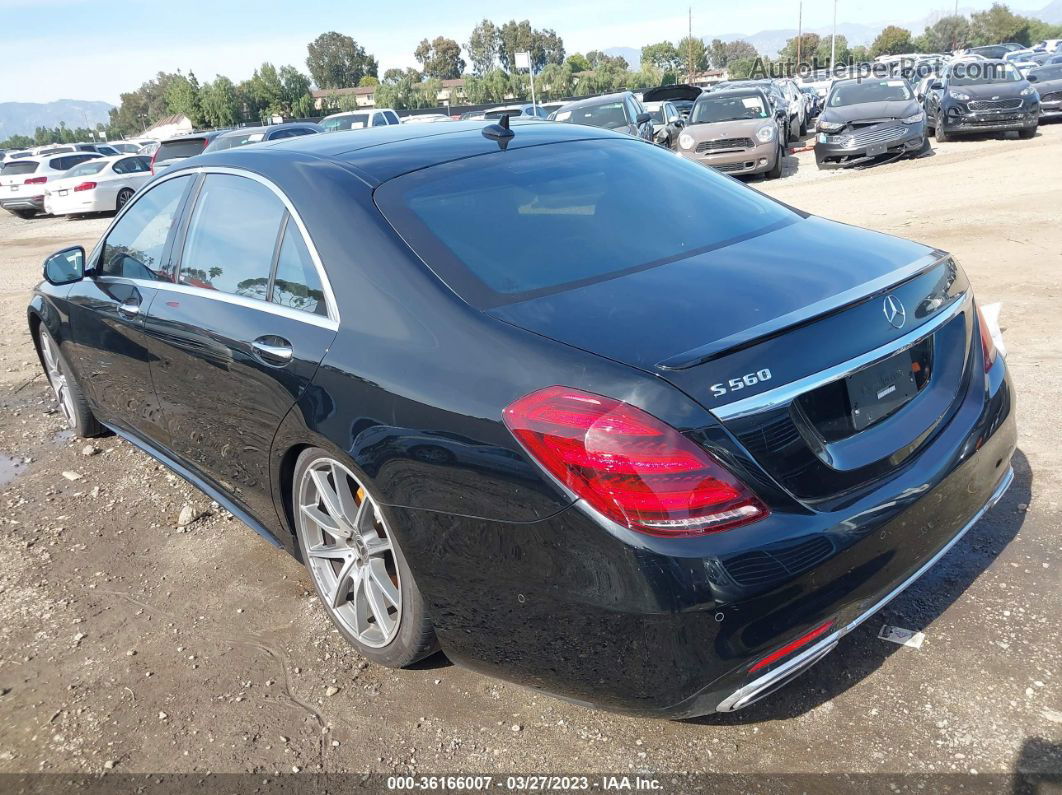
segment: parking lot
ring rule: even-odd
[[[793,685],[742,712],[684,722],[644,720],[587,709],[452,666],[439,655],[406,672],[368,665],[331,627],[300,564],[264,542],[190,486],[124,442],[108,436],[88,445],[65,432],[25,328],[25,305],[45,255],[68,244],[93,244],[110,219],[21,218],[0,212],[0,501],[0,772],[374,772],[821,773],[963,773],[1062,772],[1062,464],[1057,403],[1062,390],[1062,187],[1062,124],[1044,125],[1033,140],[989,138],[940,144],[930,156],[851,172],[818,172],[810,151],[788,158],[785,179],[751,185],[805,211],[925,242],[953,252],[969,273],[981,304],[1002,303],[1001,320],[1019,400],[1020,437],[1014,488],[938,566]],[[885,623],[926,633],[920,649],[877,639]],[[202,518],[178,528],[185,506]]]

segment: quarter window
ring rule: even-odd
[[[277,304],[325,316],[327,313],[323,290],[317,271],[298,227],[289,217],[286,224],[282,243],[279,253],[270,301]]]
[[[262,300],[266,299],[275,246],[285,210],[281,201],[268,188],[250,178],[221,174],[209,174],[205,178],[191,218],[181,261],[180,282],[184,284]]]
[[[100,270],[103,275],[150,280],[173,281],[172,268],[161,260],[184,193],[192,178],[187,175],[164,181],[146,193],[129,208],[108,234],[102,250]]]

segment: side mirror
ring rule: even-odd
[[[44,263],[43,272],[44,277],[50,284],[58,286],[69,284],[79,281],[84,277],[85,265],[85,249],[79,245],[58,251],[47,258]]]
[[[678,128],[684,127],[686,123],[681,117],[676,117],[673,121],[674,125]]]
[[[643,125],[651,121],[652,117],[648,112],[644,112],[638,114],[636,118],[636,122],[638,126]]]
[[[943,89],[943,83],[940,81],[935,81],[930,84],[929,89],[934,91]]]

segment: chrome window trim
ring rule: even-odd
[[[860,369],[908,349],[914,346],[943,326],[971,303],[972,292],[966,291],[953,299],[950,305],[925,323],[902,336],[868,352],[834,366],[761,393],[721,406],[710,407],[711,413],[724,422],[757,414],[764,411],[788,405],[800,395],[845,377]]]
[[[331,318],[260,299],[253,298],[181,284],[164,281],[155,281],[116,276],[99,276],[96,280],[105,283],[120,283],[131,284],[140,287],[210,299],[258,310],[328,329],[334,331],[338,331],[339,323]]]
[[[163,182],[186,175],[211,174],[223,174],[248,178],[263,185],[278,197],[299,230],[321,282],[328,318],[302,310],[292,309],[264,300],[248,299],[219,291],[213,291],[163,281],[159,282],[118,277],[100,277],[96,278],[116,279],[155,288],[187,288],[187,294],[204,296],[220,300],[237,299],[229,302],[244,305],[243,301],[251,301],[251,307],[284,310],[273,313],[296,318],[332,329],[338,329],[340,314],[331,284],[317,249],[300,215],[292,203],[279,187],[265,177],[250,171],[224,166],[201,166],[176,171],[168,170],[150,185],[149,189],[136,194],[115,217],[92,251],[89,261],[96,262],[106,239],[119,221],[141,198]]]

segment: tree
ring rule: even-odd
[[[311,115],[314,108],[312,96],[310,92],[310,78],[293,66],[287,65],[280,68],[278,75],[281,85],[281,113],[285,116],[297,118],[304,118]]]
[[[381,84],[386,85],[393,85],[395,84],[406,76],[406,71],[398,68],[391,68],[385,71],[381,79]]]
[[[566,59],[565,63],[570,66],[574,73],[590,71],[592,67],[590,63],[584,55],[580,53],[574,53]]]
[[[204,122],[199,100],[200,87],[194,72],[190,72],[188,78],[179,73],[168,83],[166,94],[166,102],[168,113],[175,115],[180,114],[186,116],[195,127],[201,126]]]
[[[941,17],[932,25],[926,27],[917,47],[917,51],[930,52],[950,52],[965,47],[970,35],[970,24],[964,16],[955,15]]]
[[[505,71],[512,72],[515,68],[515,55],[519,52],[526,52],[530,53],[531,67],[537,74],[549,63],[561,64],[564,60],[565,54],[562,38],[551,29],[539,30],[532,28],[528,20],[519,21],[511,20],[498,29],[498,42],[497,57]]]
[[[242,115],[238,97],[236,87],[229,78],[219,75],[213,82],[204,84],[200,92],[200,105],[201,111],[207,123],[214,127],[223,127],[232,126],[241,120]]]
[[[689,74],[702,72],[708,68],[707,50],[701,38],[684,37],[676,46],[680,61],[679,69],[685,79]]]
[[[719,69],[725,69],[731,61],[742,59],[755,59],[759,55],[752,43],[742,40],[738,40],[730,42],[723,42],[719,39],[714,39],[707,50],[707,58],[712,67]]]
[[[739,58],[729,62],[727,68],[730,79],[746,79],[752,76],[758,62],[759,58]]]
[[[641,65],[653,67],[665,71],[676,69],[680,62],[680,57],[674,45],[668,41],[663,41],[658,43],[644,46],[641,51]]]
[[[537,87],[541,93],[541,97],[545,99],[556,99],[571,96],[574,88],[575,81],[574,72],[570,63],[566,61],[562,64],[548,63],[539,75],[537,81]]]
[[[535,30],[534,35],[535,49],[541,51],[542,63],[538,70],[550,64],[559,65],[565,61],[565,50],[562,38],[553,29]]]
[[[848,47],[846,36],[837,34],[835,43],[830,36],[823,36],[820,40],[818,47],[814,53],[814,58],[821,64],[827,66],[831,65],[831,53],[835,53],[835,64],[846,64],[851,62],[851,52]],[[802,57],[808,58],[811,54]]]
[[[371,87],[379,85],[380,81],[377,77],[370,75],[365,75],[359,80],[358,85],[360,87]]]
[[[494,68],[498,56],[499,44],[499,32],[494,23],[487,19],[483,19],[473,30],[468,41],[465,46],[471,60],[471,64],[475,75],[482,76]]]
[[[1029,19],[1029,41],[1033,44],[1046,39],[1057,38],[1062,38],[1062,24],[1052,24],[1039,19]]]
[[[599,50],[593,50],[588,52],[585,56],[591,70],[609,69],[627,71],[630,65],[623,56],[611,56]]]
[[[1004,4],[996,3],[986,11],[972,14],[970,21],[970,44],[983,45],[1007,42],[1016,42],[1028,46],[1030,42],[1030,20],[1014,13]]]
[[[870,56],[875,57],[882,55],[893,55],[910,53],[914,51],[910,31],[901,27],[890,25],[883,29],[870,46]]]
[[[799,38],[799,59],[798,55],[798,37],[792,37],[778,53],[779,60],[794,63],[801,61],[807,62],[814,58],[822,40],[829,42],[828,36],[824,39],[814,33],[803,33]]]
[[[869,53],[867,47],[862,45],[858,45],[850,49],[850,56],[849,63],[856,64],[865,63],[869,61]]]
[[[121,94],[119,107],[111,109],[109,116],[109,128],[117,136],[138,134],[158,120],[169,114],[167,99],[169,84],[180,76],[174,73],[159,72],[154,79],[147,81],[134,91]]]
[[[429,78],[446,79],[454,79],[460,77],[465,67],[465,62],[461,55],[460,45],[452,39],[440,36],[429,42],[427,38],[422,40],[414,52],[415,59],[422,64],[423,74]]]
[[[378,64],[375,58],[369,54],[352,37],[332,31],[320,35],[312,42],[307,45],[308,55],[306,63],[314,83],[321,89],[340,88],[357,86],[363,75],[377,75]]]

